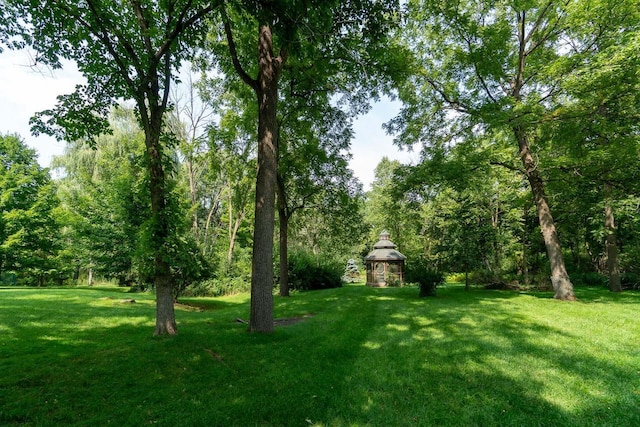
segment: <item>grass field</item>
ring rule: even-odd
[[[419,299],[417,288],[371,289],[361,285],[349,285],[344,288],[295,294],[287,299],[276,297],[275,317],[283,318],[306,316],[298,323],[278,326],[272,335],[249,334],[237,318],[248,318],[248,296],[183,300],[176,312],[180,335],[170,338],[154,338],[154,303],[152,294],[127,294],[123,288],[0,289],[0,425],[167,426],[632,426],[640,425],[640,291],[612,294],[603,289],[577,288],[578,303],[559,302],[546,293],[528,294],[473,289],[466,293],[460,285],[448,285],[440,289],[437,298]],[[135,297],[136,303],[122,302]]]

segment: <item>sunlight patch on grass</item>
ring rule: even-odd
[[[370,350],[377,350],[381,348],[382,346],[380,343],[368,341],[364,343],[363,342],[362,347],[363,347]]]
[[[50,341],[64,342],[64,339],[58,336],[44,335],[40,337],[41,340]]]
[[[505,292],[465,291],[461,285],[439,289],[437,298],[419,299],[416,288],[370,289],[360,285],[324,291],[294,293],[290,298],[275,298],[275,317],[291,317],[311,313],[315,316],[297,324],[278,328],[274,334],[250,334],[235,318],[249,318],[249,295],[181,301],[205,309],[201,311],[176,310],[179,335],[160,339],[152,337],[154,321],[153,294],[126,294],[117,288],[101,289],[84,288],[0,291],[0,324],[12,330],[2,340],[4,375],[0,379],[0,425],[147,425],[296,425],[341,426],[442,425],[568,425],[580,427],[640,425],[640,353],[637,346],[640,294],[622,299],[603,290],[592,290],[587,303],[560,303],[551,298]],[[52,296],[35,300],[19,299],[32,293]],[[121,304],[117,301],[131,296],[136,304]]]
[[[394,324],[387,324],[386,327],[388,329],[397,331],[402,332],[410,330],[408,325]]]
[[[88,331],[96,329],[105,329],[131,326],[132,327],[152,326],[155,323],[153,318],[145,316],[125,317],[113,316],[97,316],[86,320],[81,324],[77,324],[72,326],[73,329]]]

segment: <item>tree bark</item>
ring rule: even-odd
[[[611,292],[620,292],[622,291],[619,267],[618,256],[617,237],[614,219],[613,209],[611,205],[611,201],[609,195],[611,191],[611,187],[610,184],[605,184],[605,192],[607,195],[607,200],[605,208],[605,228],[607,233],[605,242],[607,258],[607,266],[609,278],[609,288]]]
[[[165,252],[165,244],[169,236],[169,230],[166,195],[166,179],[162,161],[162,152],[160,144],[161,119],[156,116],[152,116],[148,126],[145,130],[145,139],[146,151],[149,163],[150,181],[152,235],[151,242],[154,257],[154,272],[153,279],[156,292],[156,324],[154,335],[177,335],[177,328],[174,309],[173,284],[170,268]]]
[[[198,202],[198,197],[195,180],[195,174],[193,164],[193,160],[190,158],[187,162],[187,168],[189,183],[189,187],[191,200],[191,204],[193,211],[193,217],[192,226],[195,238],[199,244],[200,240],[198,225],[198,208],[197,210]]]
[[[288,212],[286,196],[283,178],[279,174],[277,177],[277,194],[279,221],[279,296],[286,297],[290,296],[289,289],[288,238],[288,227],[290,216]]]
[[[560,243],[553,218],[548,204],[544,188],[544,182],[531,152],[528,137],[525,129],[519,126],[515,126],[513,130],[519,146],[520,155],[533,195],[536,206],[541,230],[550,264],[551,272],[551,280],[556,299],[572,301],[576,300],[572,285],[566,269]]]
[[[289,290],[288,249],[288,223],[289,219],[285,209],[279,208],[279,269],[279,296],[286,297],[290,296]]]
[[[277,111],[278,79],[283,60],[281,56],[275,57],[273,53],[273,44],[271,28],[267,25],[260,25],[259,30],[259,38],[258,57],[259,67],[256,91],[258,99],[258,166],[256,186],[254,240],[252,262],[251,295],[249,332],[273,332],[273,245],[275,214],[275,202],[277,163]]]
[[[239,217],[235,218],[234,223],[233,221],[233,226],[230,230],[229,241],[229,245],[227,255],[227,268],[230,268],[233,260],[233,254],[239,228],[244,218],[244,212]]]

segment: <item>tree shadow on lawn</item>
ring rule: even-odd
[[[298,315],[313,311],[315,315],[301,323],[276,329],[276,334],[247,334],[246,326],[232,321],[248,309],[247,305],[233,305],[214,311],[177,313],[180,335],[170,338],[152,338],[154,307],[146,305],[89,306],[86,301],[62,301],[50,315],[50,322],[19,326],[12,332],[19,340],[2,347],[15,351],[1,361],[9,374],[0,380],[0,423],[85,425],[90,424],[145,425],[272,425],[276,426],[327,425],[638,425],[637,396],[615,387],[615,381],[636,373],[572,349],[571,342],[583,339],[547,322],[520,314],[516,295],[485,293],[457,294],[457,289],[443,290],[438,298],[418,299],[416,288],[374,290],[362,287],[322,292],[276,301],[276,312],[284,316]],[[23,340],[41,342],[39,346],[19,344]],[[550,310],[561,303],[551,300],[545,307]]]
[[[208,420],[222,420],[225,425],[491,425],[634,425],[640,420],[634,411],[637,403],[617,388],[618,379],[634,373],[585,353],[572,351],[571,342],[584,339],[539,320],[519,315],[517,307],[508,303],[519,295],[503,294],[499,296],[477,293],[461,301],[446,294],[439,298],[423,300],[416,298],[417,290],[371,290],[363,288],[357,292],[317,294],[315,300],[288,298],[285,305],[299,313],[318,309],[318,300],[324,299],[327,304],[312,318],[302,323],[278,330],[273,336],[248,335],[239,346],[219,346],[219,351],[235,370],[231,388],[240,393],[230,396],[211,396],[219,411],[200,413]],[[551,299],[550,304],[563,304]]]
[[[576,286],[574,290],[578,298],[579,302],[615,303],[618,304],[640,304],[640,290],[627,290],[620,292],[610,292],[607,288],[590,286]]]
[[[388,372],[382,375],[369,375],[368,380],[377,382],[365,392],[370,397],[376,394],[370,390],[379,390],[380,397],[369,406],[383,411],[387,402],[406,402],[420,424],[433,425],[636,425],[640,420],[636,408],[639,402],[637,388],[630,387],[637,372],[633,361],[627,364],[628,369],[594,356],[597,352],[582,352],[579,342],[585,339],[585,335],[576,335],[545,321],[522,314],[514,301],[518,294],[476,292],[463,298],[407,299],[405,304],[389,307],[389,296],[384,296],[387,322],[366,344],[371,353],[368,357]],[[564,303],[550,300],[548,316],[553,316],[553,310],[561,311]],[[626,391],[620,390],[621,378],[627,378]],[[606,351],[606,345],[593,342],[594,347]],[[409,424],[406,418],[398,421],[404,425]],[[398,293],[399,301],[408,295]],[[389,410],[389,417],[393,416],[393,404]]]

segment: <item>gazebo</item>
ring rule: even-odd
[[[404,282],[405,256],[396,250],[396,246],[389,238],[390,236],[388,232],[384,231],[380,234],[379,241],[374,245],[374,249],[364,258],[366,266],[367,278],[366,285],[373,287],[385,287],[389,285],[402,285]]]

